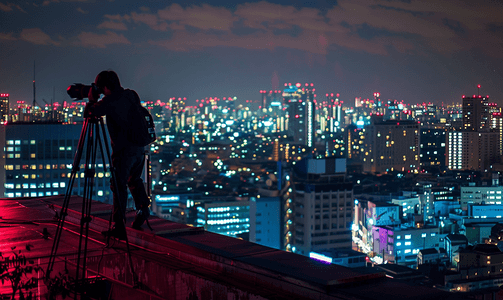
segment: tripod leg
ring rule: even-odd
[[[86,155],[84,175],[84,189],[82,207],[82,217],[80,225],[80,235],[78,251],[76,279],[75,280],[77,286],[79,282],[80,270],[80,260],[81,254],[83,254],[82,269],[82,280],[86,279],[86,272],[87,250],[88,242],[89,224],[91,220],[91,207],[93,191],[96,162],[96,138],[98,137],[96,120],[93,120],[88,131],[87,140]],[[81,245],[84,241],[84,247]]]
[[[83,125],[80,136],[77,150],[75,155],[70,178],[65,195],[64,201],[62,205],[61,211],[58,219],[56,232],[54,238],[53,244],[50,257],[46,272],[46,278],[49,279],[52,270],[54,266],[56,256],[60,240],[63,227],[67,213],[68,206],[71,195],[74,182],[80,168],[80,162],[82,155],[83,148],[85,143],[85,138],[88,130],[89,124],[89,120],[85,118]]]

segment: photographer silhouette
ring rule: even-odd
[[[141,105],[139,98],[135,91],[123,88],[116,73],[112,71],[102,71],[97,76],[94,84],[96,88],[90,89],[88,94],[89,102],[85,107],[84,117],[97,117],[106,116],[106,123],[111,140],[112,152],[112,167],[115,171],[117,186],[111,180],[111,189],[113,193],[113,215],[114,227],[102,234],[120,239],[125,239],[126,232],[125,227],[125,214],[128,196],[127,189],[129,189],[134,200],[137,212],[135,219],[132,224],[133,228],[139,230],[150,214],[149,208],[150,200],[146,192],[141,176],[144,165],[144,154],[145,150],[143,146],[139,146],[129,139],[129,133],[132,127],[137,125],[132,123],[128,116],[135,105]],[[98,102],[100,92],[104,94],[103,98]]]

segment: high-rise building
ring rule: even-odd
[[[467,97],[463,96],[463,125],[461,130],[456,130],[448,132],[447,145],[446,164],[449,169],[458,170],[471,170],[484,171],[490,169],[492,165],[501,162],[501,154],[503,151],[501,140],[501,118],[497,104],[488,104],[488,97],[475,96]]]
[[[1,93],[0,96],[0,121],[1,123],[5,123],[9,121],[9,94],[7,93]]]
[[[249,235],[250,241],[255,241],[255,223],[257,205],[254,200],[247,200],[231,199],[228,201],[201,201],[195,205],[197,210],[197,215],[196,226],[204,226],[205,230],[224,235],[235,237],[239,237],[244,234]]]
[[[264,109],[268,108],[272,106],[281,106],[282,104],[282,94],[281,90],[271,90],[268,92],[265,90],[260,90],[261,98],[261,108]]]
[[[421,127],[420,146],[420,165],[423,170],[434,169],[443,170],[446,166],[446,131],[445,126],[439,125],[427,125]]]
[[[287,132],[289,136],[293,137],[295,143],[306,145],[310,149],[314,147],[316,130],[316,124],[315,120],[316,110],[315,96],[314,91],[313,84],[308,84],[306,83],[304,88],[299,82],[294,86],[289,84],[285,84],[285,88],[283,92],[283,98],[287,111],[288,125]]]
[[[490,125],[489,122],[489,112],[488,97],[477,96],[473,95],[473,97],[467,97],[463,96],[463,129],[470,131],[477,131],[488,130]]]
[[[383,121],[382,118],[375,117],[366,132],[365,141],[365,150],[363,161],[363,167],[365,172],[376,173],[384,173],[392,171],[407,172],[417,173],[420,166],[419,154],[420,148],[420,124],[414,121],[402,120],[399,121],[395,120]]]
[[[11,198],[16,197],[34,197],[58,195],[66,193],[74,159],[74,155],[78,147],[79,136],[83,125],[73,125],[29,123],[13,123],[1,127],[4,131],[1,142],[5,150],[1,171],[5,177],[3,197]],[[98,151],[94,193],[92,199],[104,202],[111,202],[110,181],[110,171],[104,171],[103,162],[100,151]],[[72,195],[83,195],[84,187],[84,176],[85,150],[80,165],[80,170],[76,175]]]
[[[293,207],[291,214],[293,214],[293,230],[288,231],[292,234],[291,251],[308,256],[312,252],[320,252],[327,249],[348,249],[352,246],[351,229],[353,218],[354,199],[352,183],[345,181],[346,159],[336,159],[332,158],[316,160],[312,159],[307,160],[306,173],[307,178],[296,178],[292,185],[294,187],[291,196]]]
[[[326,131],[333,133],[340,131],[344,121],[344,112],[342,108],[342,101],[339,100],[339,94],[327,93],[326,96],[326,116],[320,116],[320,121],[324,121],[327,122],[326,127],[327,130],[321,130]]]

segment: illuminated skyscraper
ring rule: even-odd
[[[473,97],[467,97],[463,96],[463,106],[462,110],[463,114],[463,129],[470,131],[480,131],[489,129],[489,112],[488,97],[477,96],[473,95]]]
[[[384,173],[392,171],[409,172],[415,173],[419,170],[420,164],[419,158],[420,140],[419,124],[414,121],[381,121],[383,119],[375,118],[370,126],[368,126],[365,137],[365,150],[363,162],[364,171],[372,173]]]
[[[0,135],[2,146],[5,150],[4,167],[1,172],[0,178],[4,177],[4,193],[0,196],[9,198],[20,197],[38,197],[60,195],[65,194],[71,173],[74,160],[74,155],[77,150],[82,125],[65,125],[54,123],[30,123],[18,124],[14,123],[3,127],[6,131]],[[93,199],[105,202],[111,202],[110,183],[110,173],[103,170],[103,159],[99,150],[97,157],[98,167],[94,180],[95,184]],[[72,195],[83,195],[85,178],[83,165],[81,164],[81,171],[77,174],[72,191]],[[85,162],[85,150],[81,161]]]
[[[3,93],[1,93],[0,96],[0,122],[5,123],[8,121],[9,121],[9,94]]]
[[[328,105],[328,110],[326,118],[327,123],[328,131],[333,133],[340,131],[342,125],[344,120],[343,112],[342,107],[342,101],[339,100],[339,93],[335,94],[331,93],[332,94],[326,94],[326,101]]]
[[[352,245],[351,232],[351,226],[353,219],[354,202],[353,184],[345,180],[346,166],[346,159],[307,159],[307,179],[293,179],[292,205],[293,225],[290,230],[292,237],[288,239],[291,243],[285,249],[304,255],[308,255],[312,252],[318,252],[328,249],[350,249]]]
[[[473,97],[467,97],[463,96],[463,125],[461,131],[448,132],[446,161],[447,167],[454,170],[471,170],[484,171],[490,169],[493,164],[501,162],[501,155],[502,151],[501,140],[501,115],[496,104],[490,104],[488,101],[488,96],[485,97],[473,95]]]
[[[456,131],[448,132],[446,163],[448,168],[454,170],[488,170],[492,164],[500,162],[499,147],[499,137],[497,132]]]
[[[309,148],[314,147],[316,129],[315,120],[316,109],[315,106],[315,97],[313,84],[305,84],[305,87],[301,87],[301,83],[298,83],[294,86],[290,84],[285,84],[285,88],[283,92],[283,99],[287,109],[288,127],[287,129],[288,135],[293,137],[295,143],[305,145]]]

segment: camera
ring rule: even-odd
[[[67,88],[67,92],[70,97],[75,101],[79,101],[85,99],[83,98],[88,98],[89,91],[92,89],[93,94],[95,99],[99,98],[99,95],[103,93],[100,88],[93,83],[90,85],[85,85],[80,83],[76,83],[76,84],[71,85]]]

